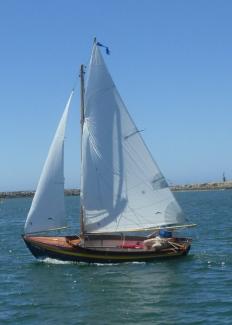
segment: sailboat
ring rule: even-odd
[[[173,235],[177,230],[194,226],[188,222],[181,208],[170,190],[164,177],[146,145],[139,130],[133,121],[118,91],[106,66],[101,49],[103,45],[95,40],[88,69],[87,81],[85,85],[83,64],[80,69],[81,129],[81,175],[80,198],[80,234],[75,234],[71,236],[49,236],[46,232],[66,227],[64,192],[64,144],[65,132],[70,105],[74,91],[72,91],[64,110],[53,140],[25,223],[23,239],[31,252],[38,259],[52,258],[65,261],[96,263],[114,263],[140,261],[152,261],[158,259],[187,255],[190,249],[192,239]]]

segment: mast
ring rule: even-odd
[[[80,80],[80,127],[81,125],[80,130],[81,147],[80,145],[81,151],[81,164],[82,162],[82,136],[83,132],[84,116],[84,94],[85,90],[84,85],[84,73],[85,75],[84,69],[84,65],[82,64],[80,68],[80,76],[79,74]],[[83,209],[81,199],[81,194],[80,197],[80,226],[81,234],[85,233],[84,232],[83,213]]]

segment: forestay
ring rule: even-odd
[[[66,226],[64,199],[64,139],[67,120],[71,99],[73,95],[73,91],[72,91],[67,103],[53,140],[45,163],[41,174],[37,188],[25,225],[25,233],[30,233],[50,230]]]
[[[139,131],[136,127],[127,110],[118,92],[106,67],[98,46],[95,42],[93,49],[89,67],[85,99],[85,114],[82,143],[82,164],[81,173],[82,177],[81,196],[84,213],[84,228],[86,232],[121,232],[153,228],[153,227],[174,224],[181,224],[186,221],[181,209],[169,189],[166,181],[146,146]]]

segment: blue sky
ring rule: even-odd
[[[105,59],[112,76],[125,102],[139,129],[144,129],[143,136],[166,178],[173,184],[221,180],[223,170],[228,178],[232,179],[232,150],[231,146],[232,132],[232,5],[232,1],[197,0],[193,1],[155,0],[98,0],[49,0],[32,1],[28,0],[9,0],[0,2],[0,51],[1,55],[0,68],[0,146],[1,150],[0,191],[13,190],[27,190],[35,188],[51,141],[65,104],[77,76],[80,63],[88,63],[94,35],[101,42],[107,44],[112,52]],[[73,101],[67,130],[65,166],[66,187],[79,187],[79,131],[79,94],[77,90]]]

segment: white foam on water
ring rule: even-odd
[[[224,265],[226,264],[223,260],[221,263],[221,267],[223,270],[226,266]]]
[[[132,262],[128,262],[131,264],[146,264],[148,262],[143,262],[136,261]],[[128,264],[128,263],[127,262],[127,264]]]
[[[136,261],[132,262],[116,263],[94,263],[82,262],[64,261],[59,260],[51,258],[46,258],[44,259],[40,259],[36,260],[40,262],[41,263],[43,263],[57,265],[72,265],[74,264],[86,266],[86,265],[93,266],[103,267],[106,266],[106,267],[111,266],[117,266],[121,264],[126,265],[130,264],[134,265],[141,264],[146,264],[146,262],[140,262]]]
[[[62,264],[60,265],[67,264],[74,264],[74,262],[70,261],[63,261],[55,259],[49,258],[44,258],[46,259],[39,260],[37,261],[44,263],[51,264],[55,264],[59,265]]]
[[[112,266],[125,265],[129,265],[127,264],[131,265],[144,264],[146,264],[146,262],[145,262],[133,261],[135,262],[131,262],[115,263],[91,263],[92,266]]]

